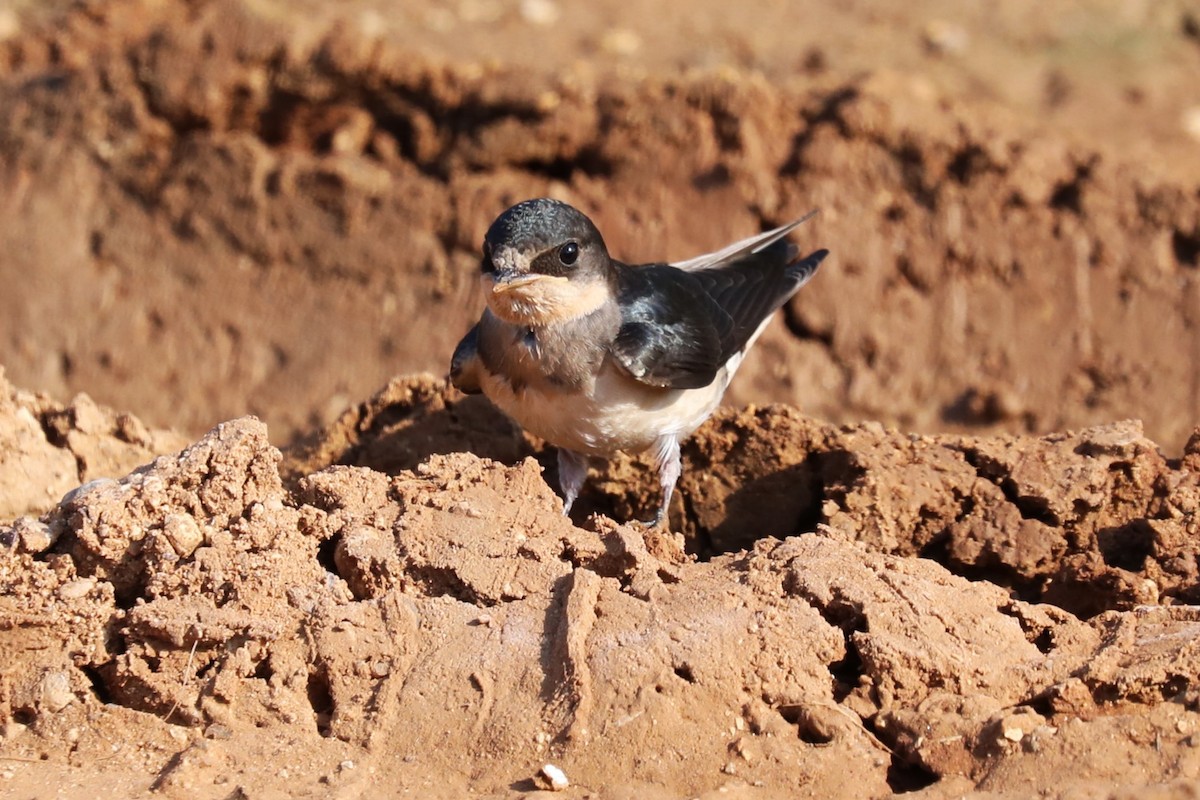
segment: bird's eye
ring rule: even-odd
[[[577,260],[579,255],[579,247],[577,243],[572,241],[565,244],[560,247],[558,255],[560,261],[563,265],[570,266],[574,264]]]
[[[483,255],[480,266],[482,273],[487,274],[494,272],[495,268],[492,258],[492,248],[489,242],[485,241],[483,245]]]

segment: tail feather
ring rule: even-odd
[[[739,241],[717,251],[701,255],[684,261],[674,263],[670,265],[686,271],[701,270],[721,266],[722,264],[738,260],[743,257],[757,254],[784,238],[799,226],[816,214],[818,210],[813,210],[793,222]]]

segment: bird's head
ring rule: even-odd
[[[542,327],[583,317],[597,310],[611,298],[612,267],[602,236],[589,218],[568,204],[551,199],[541,198],[521,202],[502,213],[490,227],[484,238],[481,278],[488,306],[496,316],[511,323],[531,327]]]

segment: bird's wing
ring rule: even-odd
[[[734,260],[687,272],[671,265],[621,266],[618,273],[622,324],[609,352],[633,378],[650,385],[678,389],[693,389],[708,385],[731,357],[743,351],[766,319],[811,278],[829,251],[821,249],[800,260],[791,261],[795,247],[776,238],[766,245],[741,250]]]
[[[479,325],[475,324],[457,346],[452,357],[449,375],[450,383],[466,394],[477,394],[482,392],[478,371],[483,368],[478,353],[478,339]]]
[[[802,259],[794,260],[795,248],[788,243],[777,241],[766,248],[727,265],[694,271],[689,274],[699,282],[707,295],[727,315],[728,323],[721,328],[723,354],[726,359],[736,353],[743,351],[762,323],[812,277],[829,250],[820,249]]]
[[[769,231],[736,242],[720,250],[695,257],[685,261],[672,263],[671,265],[686,271],[700,270],[719,266],[742,257],[755,254],[787,236],[792,231],[817,213],[815,209],[799,219]]]
[[[660,264],[637,267],[620,266],[618,274],[622,324],[608,350],[616,362],[635,379],[652,386],[681,389],[701,388],[711,383],[722,365],[722,329],[727,318],[691,274],[667,265]]]

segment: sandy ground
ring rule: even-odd
[[[0,522],[0,795],[16,797],[536,797],[543,763],[566,770],[566,797],[1188,798],[1200,796],[1200,335],[1200,17],[1183,3],[1015,4],[969,10],[935,0],[904,11],[884,4],[656,3],[638,16],[616,2],[462,0],[456,3],[106,0],[6,4],[0,22]],[[684,446],[684,474],[667,533],[627,524],[655,503],[648,462],[623,456],[597,470],[570,520],[554,493],[553,451],[523,434],[483,400],[445,391],[446,359],[481,303],[473,279],[481,233],[506,204],[540,193],[568,199],[595,217],[617,256],[685,258],[819,207],[797,242],[834,251],[828,265],[769,328],[717,416]]]

